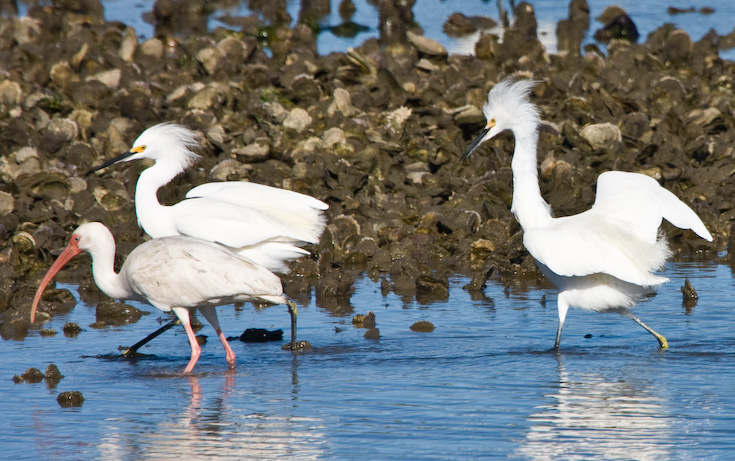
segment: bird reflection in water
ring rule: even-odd
[[[247,376],[239,376],[235,369],[222,373],[209,373],[171,376],[169,384],[170,396],[161,400],[166,406],[155,414],[162,419],[153,424],[145,409],[131,416],[137,421],[114,421],[115,427],[106,428],[102,443],[99,447],[99,457],[103,459],[116,459],[127,457],[132,453],[145,453],[146,458],[170,458],[193,459],[212,456],[239,459],[276,459],[287,456],[300,459],[322,457],[325,443],[322,420],[298,416],[298,359],[294,358],[291,364],[270,365],[268,370],[252,365]],[[290,373],[292,386],[283,386],[283,398],[265,402],[252,396],[269,381],[284,383],[284,377]]]
[[[534,413],[528,418],[531,425],[518,449],[519,455],[535,460],[554,459],[668,459],[671,455],[669,448],[672,444],[670,422],[665,413],[665,400],[653,394],[648,382],[628,376],[607,376],[599,370],[569,371],[559,362],[559,387],[556,392],[546,396],[550,402],[536,407]]]

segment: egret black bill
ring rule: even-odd
[[[87,174],[90,174],[125,160],[133,155],[140,153],[141,151],[145,149],[145,146],[138,146],[140,147],[135,147],[114,158],[113,158],[94,168],[90,170]]]
[[[490,126],[486,126],[473,141],[468,147],[460,160],[466,160],[482,142],[486,134],[490,131],[491,127]]]

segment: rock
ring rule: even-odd
[[[62,145],[71,141],[77,137],[79,133],[77,123],[70,119],[53,118],[46,127],[44,135],[41,140],[38,148],[47,153],[53,153],[58,151]]]
[[[297,132],[302,132],[312,123],[312,119],[306,110],[297,107],[290,111],[287,116],[283,121],[283,126],[286,128],[295,130]]]
[[[207,86],[189,99],[187,106],[189,109],[206,111],[222,103],[224,98],[222,93],[219,88],[211,86]]]
[[[196,57],[198,62],[202,65],[205,70],[209,75],[213,75],[217,71],[224,59],[224,57],[221,52],[217,49],[212,47],[213,48],[205,48],[199,51]]]
[[[118,55],[123,61],[128,62],[133,62],[136,49],[138,48],[138,41],[134,27],[127,26],[123,33],[122,39],[118,53]]]
[[[431,322],[427,321],[418,321],[413,324],[410,326],[411,331],[418,332],[422,332],[426,333],[431,332],[435,329],[434,325]]]
[[[693,44],[688,34],[682,30],[675,30],[667,39],[664,45],[664,57],[667,62],[674,66],[681,65],[682,63],[690,58],[693,50]]]
[[[449,296],[448,280],[436,277],[427,275],[422,275],[416,279],[416,298],[419,303],[424,304],[440,301],[447,300]]]
[[[344,132],[340,128],[334,127],[325,131],[322,138],[322,144],[325,148],[329,148],[335,145],[339,144],[343,144],[347,142]]]
[[[364,335],[365,340],[366,339],[373,340],[379,340],[380,336],[379,329],[375,328],[369,328]]]
[[[283,330],[280,329],[272,331],[261,329],[254,329],[247,329],[237,338],[241,341],[247,343],[259,343],[275,341],[281,341],[283,338]]]
[[[559,22],[556,27],[557,47],[560,53],[571,53],[578,56],[580,52],[580,46],[589,27],[589,7],[586,0],[572,0],[569,4],[569,11],[568,18]]]
[[[477,27],[466,16],[461,13],[452,13],[443,24],[443,29],[446,34],[452,36],[459,36],[471,34],[477,30]]]
[[[41,382],[44,378],[44,374],[39,370],[35,368],[29,368],[20,376],[24,381],[28,383],[37,383]]]
[[[63,330],[65,336],[71,338],[76,337],[79,333],[83,331],[83,329],[73,322],[69,322],[64,325]]]
[[[23,92],[20,83],[9,80],[0,82],[0,106],[8,107],[9,106],[16,106],[20,104],[23,96]]]
[[[105,71],[95,74],[91,76],[87,77],[86,81],[99,81],[107,87],[114,90],[118,89],[120,82],[122,73],[120,69],[113,69],[111,70]]]
[[[110,325],[119,326],[137,322],[143,314],[143,312],[132,306],[122,303],[111,301],[99,302],[96,308],[96,316],[97,322],[102,322],[106,325]]]
[[[63,392],[58,395],[57,400],[58,404],[63,408],[68,408],[81,407],[84,401],[82,393],[78,391],[66,391],[68,392]]]
[[[603,149],[613,151],[617,148],[622,141],[622,136],[619,128],[611,123],[603,123],[601,124],[595,124],[586,126],[580,131],[580,135],[595,149]]]
[[[0,216],[3,216],[12,213],[14,209],[14,199],[12,195],[6,192],[0,191]]]
[[[245,158],[250,161],[260,160],[264,159],[268,157],[270,152],[270,148],[267,142],[261,141],[257,141],[240,148],[232,149],[232,153]]]
[[[409,30],[406,34],[408,40],[419,52],[430,56],[439,57],[446,57],[448,54],[445,48],[435,40],[423,36]]]
[[[628,41],[635,44],[640,36],[634,22],[627,14],[621,14],[611,19],[603,28],[597,30],[594,35],[595,40],[602,43],[609,43],[611,40],[620,39]]]
[[[55,364],[49,364],[44,374],[44,379],[46,383],[47,387],[51,388],[56,386],[64,376],[60,372],[58,368]]]
[[[139,50],[142,55],[153,60],[159,60],[163,58],[164,52],[164,45],[162,41],[154,38],[145,41],[140,45]]]
[[[79,75],[74,71],[68,61],[60,61],[52,65],[49,75],[52,82],[58,87],[64,89],[68,88],[71,84],[79,81],[80,79]]]
[[[707,107],[709,108],[702,109],[698,108],[691,111],[688,117],[688,121],[693,124],[701,127],[709,125],[722,115],[718,109],[714,107]]]
[[[365,328],[370,329],[375,328],[376,324],[375,319],[375,315],[373,312],[369,312],[367,315],[357,314],[353,317],[352,322],[354,327],[359,328]]]
[[[304,74],[299,74],[290,82],[290,90],[295,100],[306,103],[310,103],[318,100],[321,96],[321,92],[319,84],[312,76]]]
[[[328,116],[333,116],[338,111],[346,117],[350,117],[356,114],[357,110],[351,103],[350,93],[342,88],[335,88],[333,95],[333,100],[327,110]]]
[[[485,118],[481,109],[478,108],[473,105],[468,105],[463,107],[461,111],[455,113],[454,118],[456,123],[461,126],[470,125],[474,125],[481,124],[485,122]]]

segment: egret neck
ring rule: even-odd
[[[178,175],[183,172],[183,168],[178,161],[165,158],[157,159],[155,164],[141,173],[136,186],[135,197],[135,206],[139,224],[147,234],[155,238],[180,234],[174,227],[172,219],[163,219],[169,212],[169,207],[161,204],[158,199],[157,194],[158,189],[165,185]]]
[[[511,210],[524,230],[541,227],[547,227],[552,220],[551,208],[541,195],[538,180],[537,146],[538,140],[538,131],[535,123],[529,123],[530,126],[517,126],[512,128],[515,140],[515,147],[511,165],[513,174],[513,194]],[[524,136],[518,136],[521,132]]]

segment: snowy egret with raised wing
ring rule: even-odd
[[[705,240],[712,241],[712,237],[694,211],[651,177],[641,174],[617,171],[604,172],[598,177],[595,201],[591,209],[577,215],[554,218],[549,204],[541,196],[538,179],[537,153],[539,117],[537,109],[528,99],[534,85],[533,81],[505,79],[493,87],[482,109],[488,124],[465,151],[462,159],[469,157],[479,145],[506,130],[511,130],[516,140],[511,165],[513,180],[512,211],[524,231],[523,243],[543,274],[558,288],[558,326],[554,348],[558,350],[565,318],[570,306],[598,312],[615,312],[634,320],[657,339],[662,349],[669,347],[665,337],[650,328],[631,312],[631,308],[669,279],[652,273],[660,269],[671,254],[666,239],[658,232],[663,219],[682,229],[690,229]]]

